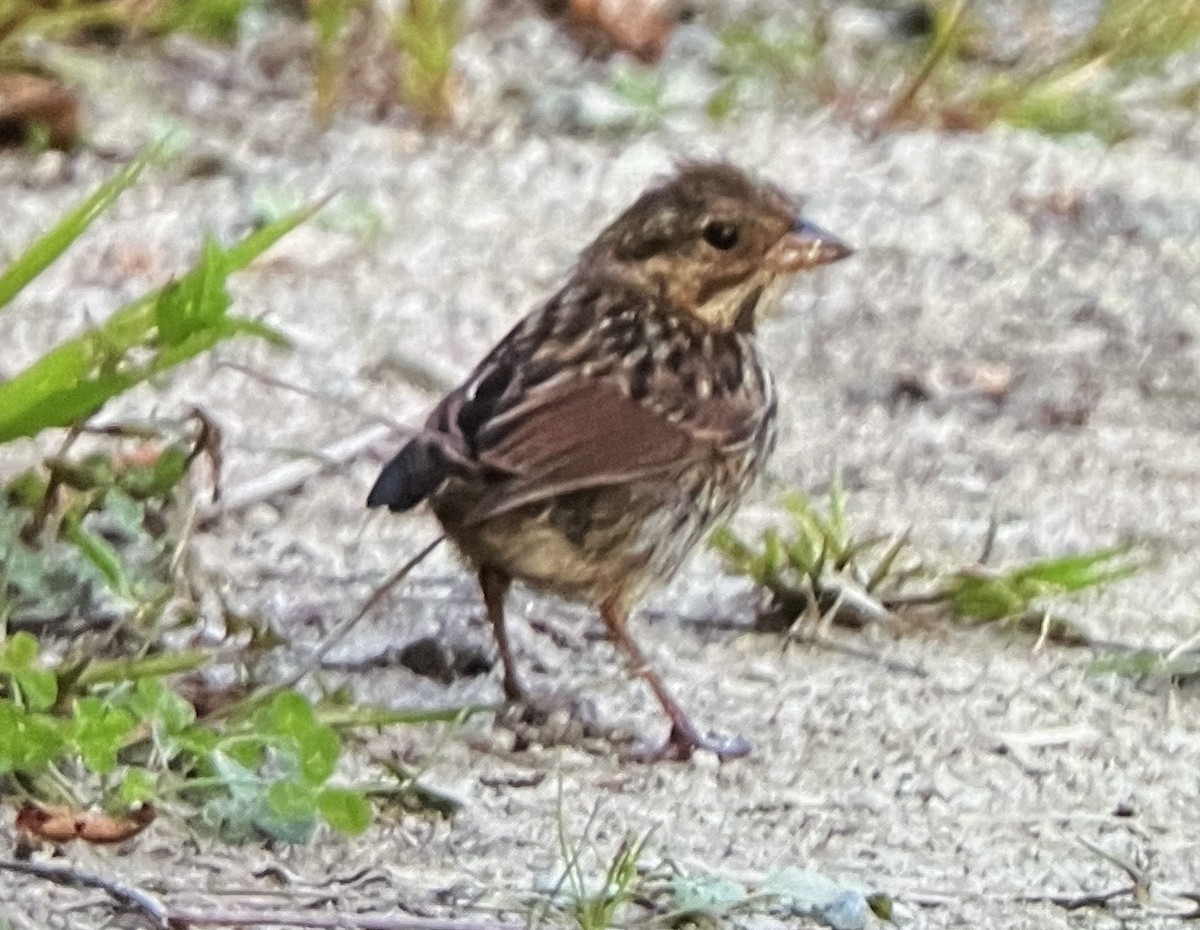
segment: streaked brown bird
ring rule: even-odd
[[[476,569],[502,661],[504,693],[512,702],[526,699],[505,627],[504,600],[513,580],[597,607],[612,640],[653,690],[671,722],[670,738],[652,758],[687,759],[699,748],[729,759],[750,751],[746,741],[705,736],[690,721],[628,632],[629,613],[649,586],[667,581],[714,523],[728,516],[758,476],[775,442],[777,405],[773,381],[756,346],[756,326],[774,310],[795,273],[842,259],[852,251],[835,237],[801,218],[796,202],[774,186],[759,183],[725,163],[686,163],[672,179],[647,191],[586,248],[564,287],[505,336],[466,380],[439,403],[420,432],[382,469],[367,503],[403,512],[428,499],[448,536]]]

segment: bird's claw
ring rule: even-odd
[[[589,701],[568,696],[539,694],[523,696],[521,700],[509,703],[497,717],[497,724],[515,734],[514,750],[521,751],[533,746],[578,745],[598,739],[615,742],[628,741],[628,735],[607,727],[600,721],[594,705]]]
[[[747,756],[751,751],[751,744],[741,736],[704,735],[692,727],[682,727],[675,723],[665,743],[656,748],[640,747],[623,754],[623,760],[640,763],[651,763],[667,761],[688,761],[697,750],[711,752],[722,762]]]

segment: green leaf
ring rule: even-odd
[[[948,583],[950,602],[954,611],[959,615],[984,621],[992,621],[1019,614],[1027,609],[1030,600],[1013,590],[1011,586],[1000,579],[961,574],[952,577]]]
[[[195,722],[195,709],[190,703],[168,688],[161,678],[142,678],[137,681],[126,703],[129,710],[140,719],[150,721],[160,727],[166,735],[179,734]]]
[[[341,750],[340,739],[332,728],[317,721],[312,707],[308,700],[292,689],[279,693],[255,715],[259,733],[283,738],[276,743],[281,752],[294,751],[296,765],[305,783],[312,786],[320,785],[332,774]]]
[[[73,516],[63,521],[63,536],[76,546],[82,556],[96,568],[105,579],[113,593],[128,600],[134,600],[134,593],[121,558],[114,548],[103,538],[85,529],[77,517]]]
[[[162,451],[151,466],[132,468],[117,477],[118,486],[134,499],[141,500],[166,497],[183,479],[187,473],[189,458],[188,452],[176,446],[170,446]]]
[[[118,753],[126,737],[136,724],[133,717],[123,709],[107,707],[98,697],[90,696],[76,700],[73,709],[73,722],[71,739],[89,770],[97,774],[103,775],[111,773],[116,767]]]
[[[999,119],[1015,127],[1033,129],[1048,135],[1057,136],[1087,133],[1111,144],[1124,140],[1132,134],[1130,123],[1121,110],[1112,91],[1097,92],[1074,88],[1060,89],[1053,86],[1035,86],[1022,88],[1005,102],[999,111]]]
[[[8,482],[5,491],[10,503],[14,506],[31,509],[38,506],[45,497],[48,487],[48,479],[35,470],[31,469],[19,474]]]
[[[1034,562],[1013,571],[1009,575],[1023,581],[1032,581],[1066,592],[1074,592],[1127,578],[1141,569],[1141,563],[1123,561],[1131,554],[1127,547],[1111,547],[1092,552]]]
[[[835,545],[835,551],[840,553],[849,544],[849,532],[846,517],[846,495],[840,473],[834,475],[830,490],[829,518],[827,525],[829,538]]]
[[[58,457],[50,457],[44,460],[44,464],[59,483],[76,490],[85,491],[107,488],[113,484],[115,477],[115,469],[110,456],[102,453],[95,453],[79,461]]]
[[[58,692],[56,676],[53,672],[36,667],[39,650],[38,640],[26,631],[18,631],[5,642],[0,654],[0,673],[9,676],[25,707],[33,711],[44,711],[50,709],[56,701]]]
[[[140,802],[155,800],[158,794],[154,778],[149,771],[139,768],[133,768],[125,773],[117,792],[119,798],[125,805],[132,806]]]
[[[313,786],[317,786],[323,783],[332,775],[341,751],[341,742],[336,732],[330,727],[317,725],[297,738],[299,754],[298,759],[301,773],[306,783]]]
[[[288,779],[274,782],[267,791],[267,802],[272,813],[285,821],[311,821],[317,813],[317,794],[312,788],[305,784]]]
[[[751,565],[751,578],[761,585],[768,585],[776,579],[784,563],[784,548],[779,533],[773,528],[768,528],[764,533],[762,539],[762,550]]]
[[[37,638],[26,631],[18,631],[8,638],[5,644],[3,652],[0,656],[0,670],[9,673],[30,668],[36,663],[39,652],[39,644]]]
[[[751,549],[729,526],[725,525],[716,528],[712,533],[709,540],[710,547],[722,555],[730,569],[743,573],[753,557],[753,553]]]
[[[317,822],[317,794],[308,786],[289,779],[273,783],[267,791],[266,802],[255,816],[254,823],[258,829],[282,841],[296,844],[306,842],[311,836]]]
[[[287,735],[295,737],[312,729],[315,724],[315,716],[310,702],[297,691],[289,689],[276,694],[271,701],[257,712],[256,719],[258,729],[265,734]]]
[[[159,4],[152,8],[154,15],[150,24],[155,32],[162,35],[185,31],[207,40],[231,41],[237,38],[241,15],[250,4],[249,0],[177,0],[167,3]]]
[[[369,827],[372,817],[372,810],[369,801],[359,792],[342,788],[326,787],[318,794],[317,803],[321,816],[332,827],[342,833],[351,836],[359,835]]]
[[[0,699],[0,774],[15,771],[35,774],[41,771],[63,751],[64,741],[57,721],[47,715],[28,713],[15,706],[12,701]]]
[[[238,741],[228,740],[220,741],[221,752],[238,765],[250,771],[256,771],[262,764],[264,756],[264,747],[260,741],[243,739]]]
[[[80,205],[60,220],[55,226],[32,243],[0,276],[0,311],[12,301],[18,293],[50,265],[126,190],[135,183],[145,166],[156,157],[157,145],[144,152],[102,185]]]
[[[168,749],[177,749],[197,759],[204,759],[215,751],[220,742],[218,734],[204,727],[194,726],[171,733],[165,738],[164,742]],[[245,761],[258,765],[262,753],[259,749],[259,755],[251,757],[247,754]]]
[[[33,711],[46,711],[53,707],[58,698],[58,683],[55,674],[48,670],[32,668],[14,672],[13,679],[20,691],[23,700],[27,708]]]
[[[448,117],[452,98],[451,91],[454,64],[453,51],[461,32],[462,0],[405,0],[392,20],[392,36],[397,47],[402,51],[400,73],[400,90],[403,101],[424,119],[437,121]]]

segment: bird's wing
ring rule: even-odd
[[[444,398],[431,415],[422,434],[412,440],[385,469],[371,500],[403,509],[434,491],[452,474],[486,487],[470,517],[479,521],[568,492],[654,478],[669,479],[691,465],[716,456],[756,436],[765,414],[761,402],[738,391],[714,391],[700,400],[686,373],[653,363],[638,314],[628,313],[632,301],[648,299],[607,287],[583,294],[564,304],[560,297],[510,332],[460,387]],[[604,327],[582,324],[606,318]],[[641,365],[629,364],[632,355]]]
[[[493,425],[489,424],[479,435],[478,462],[490,471],[511,476],[497,481],[476,507],[475,519],[479,520],[569,492],[670,475],[715,454],[717,437],[709,430],[699,431],[682,422],[673,422],[630,398],[615,381],[604,379],[580,379],[536,393]]]
[[[655,370],[648,390],[636,397],[631,391],[627,370],[616,364],[598,366],[603,373],[590,375],[588,365],[572,368],[541,384],[526,387],[510,407],[499,403],[488,418],[481,420],[468,440],[476,463],[492,477],[489,488],[475,509],[474,519],[481,520],[532,503],[574,491],[653,479],[672,480],[697,463],[712,462],[757,439],[768,414],[765,400],[736,390],[700,398],[672,373]]]

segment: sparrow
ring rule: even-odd
[[[596,607],[609,637],[655,694],[671,724],[666,744],[643,758],[685,760],[700,749],[727,760],[750,752],[746,740],[702,734],[685,713],[630,634],[629,613],[649,588],[669,580],[709,529],[729,516],[758,477],[776,441],[777,391],[757,344],[757,325],[774,311],[795,274],[846,258],[852,249],[801,216],[797,202],[778,187],[758,181],[726,162],[684,163],[671,178],[645,192],[586,247],[562,288],[505,335],[464,382],[440,401],[423,426],[382,469],[366,503],[402,513],[427,500],[448,537],[476,571],[502,664],[504,695],[513,703],[527,700],[506,627],[504,603],[512,581]]]

